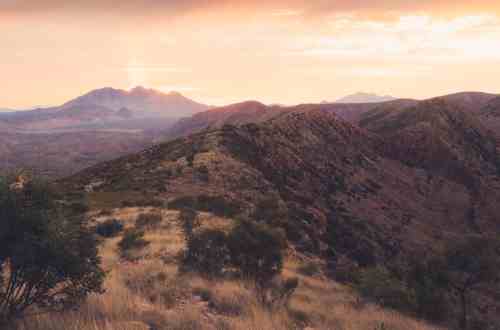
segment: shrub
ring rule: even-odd
[[[225,233],[218,230],[208,229],[192,235],[191,236],[187,243],[187,247],[185,256],[183,260],[184,265],[200,273],[211,277],[216,276],[220,276],[230,260],[230,255],[227,243],[227,237]]]
[[[357,288],[362,295],[373,300],[382,306],[403,310],[410,311],[415,309],[414,302],[410,291],[404,282],[398,279],[388,270],[381,266],[365,269],[360,272],[357,285]]]
[[[228,239],[228,243],[231,255],[231,263],[240,270],[243,276],[255,280],[258,287],[265,287],[271,281],[274,276],[280,274],[283,264],[283,251],[286,246],[286,241],[284,233],[279,230],[271,228],[264,224],[258,224],[247,221],[241,221],[231,232]]]
[[[122,231],[124,226],[123,225],[119,220],[115,219],[110,219],[98,224],[96,227],[96,233],[102,236],[107,238],[116,236],[116,235]]]
[[[64,218],[55,202],[56,196],[47,184],[35,180],[25,184],[23,189],[14,191],[9,188],[9,181],[0,179],[0,328],[23,316],[28,308],[35,307],[46,311],[60,310],[75,306],[91,293],[101,293],[104,273],[100,267],[96,241],[93,234],[87,227],[82,217]]]
[[[144,239],[144,232],[134,229],[132,229],[125,232],[124,236],[118,244],[119,249],[123,254],[130,250],[135,249],[140,249],[146,247],[150,243]]]
[[[241,205],[234,201],[230,201],[221,196],[201,195],[197,196],[186,196],[175,199],[169,202],[168,207],[171,209],[176,209],[180,210],[185,209],[193,209],[212,213],[216,215],[228,217],[233,217],[240,213],[242,209]]]
[[[158,227],[161,223],[163,219],[161,213],[157,212],[153,212],[149,213],[144,213],[139,215],[136,221],[136,227],[140,229],[153,229]]]
[[[180,212],[179,218],[187,241],[188,240],[189,240],[193,234],[194,229],[199,226],[197,219],[198,214],[195,210],[191,209],[182,209]]]

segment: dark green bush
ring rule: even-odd
[[[401,310],[410,311],[415,310],[415,303],[413,299],[412,294],[405,283],[397,278],[388,270],[381,266],[379,266],[362,270],[359,275],[357,286],[358,291],[365,297],[373,300],[378,304],[382,306]]]
[[[118,244],[119,249],[123,254],[130,250],[135,249],[140,249],[146,247],[150,243],[144,239],[144,232],[134,229],[130,229],[125,232],[123,237]]]
[[[107,238],[115,236],[122,231],[124,226],[123,225],[119,220],[115,219],[110,219],[98,224],[96,227],[96,233],[102,236]]]
[[[182,209],[179,216],[183,230],[184,233],[187,241],[189,241],[193,234],[194,229],[199,226],[198,220],[197,218],[198,214],[195,210],[191,209]]]
[[[76,306],[90,294],[102,292],[104,273],[100,267],[96,240],[93,233],[88,228],[82,216],[62,217],[66,213],[56,201],[57,195],[46,183],[35,181],[27,182],[23,189],[12,191],[9,186],[11,182],[0,177],[0,328],[13,329],[9,324],[16,319],[22,318],[28,308],[36,307],[40,311],[48,311],[61,310]]]
[[[186,196],[177,198],[169,202],[168,207],[171,209],[193,209],[213,213],[213,214],[225,217],[233,217],[237,215],[242,212],[242,207],[237,202],[228,200],[222,196],[202,195],[197,196]]]
[[[149,213],[146,213],[140,214],[136,220],[136,227],[140,229],[153,229],[158,227],[161,223],[163,219],[161,213],[157,212],[153,212]]]
[[[230,262],[230,255],[227,243],[227,237],[225,233],[218,230],[208,229],[192,235],[187,243],[187,247],[183,262],[185,266],[200,273],[211,277],[215,276],[219,276],[223,273],[224,269]]]
[[[243,276],[254,280],[258,286],[265,286],[271,281],[274,276],[280,274],[283,264],[283,251],[286,247],[286,239],[284,233],[280,230],[275,229],[263,224],[255,223],[248,221],[242,221],[232,230],[228,238],[228,243],[231,255],[231,263],[240,270]]]

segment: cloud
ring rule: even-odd
[[[435,61],[458,62],[471,60],[476,61],[481,59],[500,60],[500,44],[492,42],[500,35],[500,19],[493,15],[486,14],[482,15],[469,15],[456,17],[451,19],[437,18],[427,15],[404,15],[392,21],[363,20],[353,15],[332,17],[329,22],[330,29],[320,35],[313,35],[301,41],[300,46],[296,46],[284,52],[284,56],[299,56],[329,58],[343,58],[354,59],[359,58],[396,59],[400,61]]]
[[[115,15],[180,15],[195,11],[207,11],[212,10],[217,11],[224,7],[225,12],[231,11],[249,13],[248,10],[259,11],[266,11],[287,16],[294,16],[298,13],[311,16],[328,15],[349,12],[376,14],[392,12],[416,12],[451,13],[455,15],[466,12],[490,12],[499,13],[500,3],[496,0],[443,0],[439,1],[431,0],[410,1],[406,0],[383,0],[379,1],[367,0],[278,0],[122,0],[118,1],[84,0],[0,0],[0,13],[31,14],[36,13],[63,12],[79,14],[91,11]],[[276,8],[293,8],[293,10],[286,10],[276,12]]]

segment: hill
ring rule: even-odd
[[[357,92],[359,93],[352,94],[341,98],[335,101],[335,103],[378,103],[396,100],[396,99],[398,99],[388,95],[382,96],[375,94],[371,93]]]

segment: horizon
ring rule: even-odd
[[[110,86],[106,86],[86,91],[69,99],[64,101],[59,104],[45,105],[35,105],[15,108],[3,107],[0,104],[0,113],[5,112],[18,112],[42,109],[56,108],[87,94],[98,90],[111,89],[129,92],[140,88],[161,93],[166,95],[171,94],[177,94],[198,103],[217,108],[240,103],[255,101],[269,106],[274,105],[279,105],[287,107],[303,104],[309,104],[304,102],[300,103],[286,104],[278,102],[267,102],[254,98],[243,99],[234,101],[234,102],[222,104],[209,104],[191,97],[185,93],[174,90],[166,91],[159,90],[151,87],[140,85],[126,89],[118,88]],[[400,97],[396,95],[386,94],[379,94],[369,91],[358,91],[330,100],[322,100],[314,102],[310,102],[310,104],[317,104],[325,102],[330,103],[337,103],[341,99],[346,97],[357,96],[391,97],[395,100],[400,99],[412,99],[417,101],[421,101],[434,98],[463,93],[479,93],[496,95],[500,95],[500,93],[468,90],[466,91],[459,91],[446,94],[429,96],[424,98],[414,98]],[[380,103],[389,102],[386,100],[384,101],[378,101],[373,103]]]
[[[0,72],[10,80],[0,91],[0,107],[10,109],[31,108],[33,104],[58,105],[101,86],[125,89],[140,85],[164,92],[175,91],[204,104],[222,105],[255,99],[267,104],[293,104],[332,101],[360,91],[403,98],[422,99],[465,91],[475,90],[500,94],[500,45],[496,42],[500,37],[500,4],[491,0],[480,0],[472,4],[467,1],[442,1],[438,4],[428,1],[411,4],[401,0],[386,0],[376,4],[366,1],[341,1],[333,4],[322,0],[307,2],[303,0],[239,1],[235,3],[222,0],[194,1],[149,1],[121,0],[119,10],[99,1],[74,1],[68,4],[60,0],[0,2],[0,32],[4,37],[1,43],[3,51]]]

